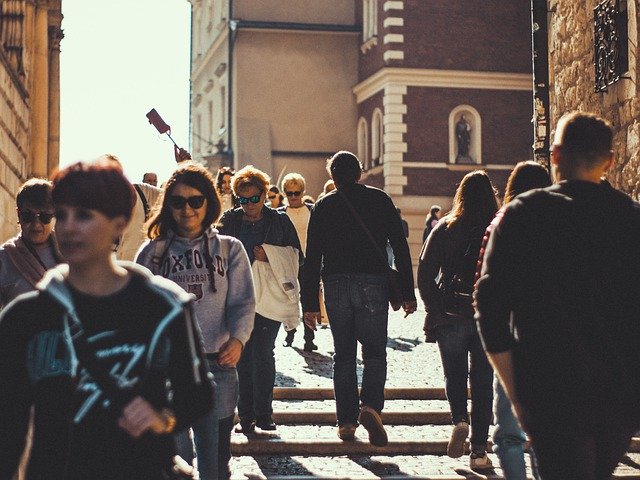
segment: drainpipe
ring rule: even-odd
[[[192,112],[193,90],[193,81],[192,77],[193,67],[193,40],[194,24],[193,5],[194,4],[190,3],[190,24],[191,28],[190,32],[189,55],[190,60],[189,65],[190,72],[189,73],[189,96],[188,119],[188,126],[189,150],[191,153],[193,146],[192,137],[193,133],[192,128]]]
[[[227,156],[226,160],[227,166],[234,166],[233,138],[233,125],[232,121],[233,117],[233,83],[234,79],[233,72],[234,67],[233,62],[233,54],[235,39],[237,32],[237,23],[233,18],[233,0],[228,0],[228,19],[227,19],[229,31],[228,38],[228,57],[227,61],[228,67],[227,82],[228,80],[227,93],[227,153],[226,151]]]
[[[549,148],[549,131],[550,127],[549,108],[549,73],[548,50],[547,7],[547,0],[531,0],[532,61],[533,73],[533,116],[532,120],[534,131],[534,160],[546,166],[551,172]]]

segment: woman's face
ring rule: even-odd
[[[271,208],[278,208],[280,205],[280,199],[279,194],[272,191],[269,191],[267,196],[271,206]]]
[[[114,241],[120,238],[127,224],[124,216],[119,216],[112,219],[97,210],[67,205],[58,205],[56,209],[56,235],[58,240],[60,251],[67,262],[71,265],[81,265],[89,263],[95,260],[101,260],[112,255]]]
[[[48,240],[55,224],[55,220],[52,207],[47,208],[37,207],[29,203],[25,203],[18,211],[18,216],[22,238],[33,245],[44,245]]]
[[[164,202],[168,202],[169,207],[176,225],[176,233],[181,236],[189,238],[195,238],[201,235],[204,230],[203,223],[207,210],[207,201],[202,192],[195,188],[183,183],[177,183],[168,197]]]
[[[257,187],[252,185],[242,187],[239,191],[239,198],[241,202],[241,206],[245,213],[249,217],[258,217],[266,199],[266,194]],[[256,197],[260,198],[257,203],[254,203],[250,200]],[[244,199],[248,200],[244,204]]]
[[[231,182],[232,175],[228,174],[224,174],[222,178],[221,189],[223,194],[230,194],[232,193]]]

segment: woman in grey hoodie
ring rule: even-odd
[[[151,218],[148,229],[149,242],[143,245],[135,260],[160,275],[173,281],[195,297],[195,313],[204,338],[206,356],[217,386],[216,405],[217,419],[203,418],[193,426],[199,468],[202,480],[229,477],[230,437],[238,394],[238,380],[236,365],[253,328],[255,311],[255,298],[249,260],[241,242],[235,238],[219,234],[212,225],[220,215],[221,206],[212,175],[203,167],[194,163],[186,163],[177,168],[164,187],[161,208]]]

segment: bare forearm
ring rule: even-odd
[[[513,366],[511,351],[504,351],[506,352],[492,353],[487,352],[487,356],[497,375],[503,386],[505,391],[512,402],[517,401],[517,398],[515,392],[515,388]]]

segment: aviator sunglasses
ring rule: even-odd
[[[203,195],[193,196],[187,198],[180,196],[176,195],[172,195],[169,199],[169,203],[170,207],[174,209],[179,210],[183,209],[187,204],[194,209],[198,209],[202,207],[206,198]]]
[[[55,216],[55,214],[47,212],[39,212],[37,213],[30,210],[26,210],[19,212],[19,217],[20,221],[26,224],[29,224],[35,221],[37,217],[43,225],[49,224]]]
[[[249,197],[241,197],[243,196],[238,197],[238,200],[241,205],[244,205],[250,202],[254,204],[260,203],[261,199],[261,194],[258,195],[256,195]]]
[[[290,196],[297,197],[299,196],[303,193],[300,191],[286,191],[285,193],[287,197],[292,197]]]

